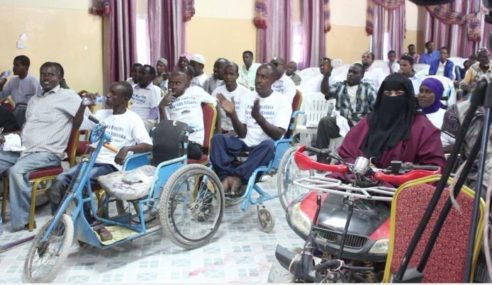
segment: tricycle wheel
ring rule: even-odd
[[[29,250],[24,266],[24,281],[31,283],[38,282],[46,283],[54,280],[61,266],[67,257],[72,243],[73,242],[74,232],[73,222],[70,216],[63,214],[60,220],[57,221],[53,218],[44,225],[37,234]],[[48,234],[47,239],[43,240],[49,227],[53,223],[55,223],[52,232]]]

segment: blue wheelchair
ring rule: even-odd
[[[302,94],[298,91],[293,100],[292,107],[294,111],[292,114],[288,129],[284,137],[274,142],[275,148],[275,154],[273,159],[268,164],[268,165],[257,168],[252,174],[248,180],[244,193],[239,197],[230,197],[226,196],[226,205],[236,205],[241,203],[241,210],[244,211],[251,205],[257,205],[257,218],[259,225],[261,231],[268,233],[272,231],[275,225],[274,217],[268,209],[262,204],[267,201],[278,198],[282,201],[284,195],[279,189],[278,194],[271,194],[265,191],[259,183],[263,175],[273,175],[278,174],[283,171],[292,156],[294,148],[292,147],[293,139],[291,135],[294,130],[297,116],[302,114],[303,112],[299,110],[302,103]]]
[[[89,118],[97,124],[91,134],[90,141],[98,144],[90,157],[83,160],[79,166],[77,177],[72,182],[54,217],[43,226],[37,234],[30,248],[25,262],[23,280],[29,282],[49,282],[54,279],[68,255],[71,245],[74,240],[102,249],[114,246],[163,230],[164,235],[183,248],[192,249],[208,243],[218,230],[223,216],[225,200],[220,180],[213,171],[203,165],[187,164],[187,154],[161,163],[155,167],[151,187],[143,198],[131,202],[135,207],[133,213],[119,210],[111,216],[108,210],[105,215],[98,214],[98,202],[89,178],[89,174],[102,147],[110,141],[110,136],[105,132],[106,126],[100,123],[94,118]],[[150,164],[150,154],[138,154],[127,157],[123,169],[126,171]],[[109,241],[103,241],[98,231],[101,227],[115,229],[118,233]],[[121,202],[121,200],[110,199],[107,194],[103,205],[108,206],[110,202]],[[152,212],[158,219],[146,219]]]

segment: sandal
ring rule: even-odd
[[[97,232],[99,234],[101,241],[105,241],[112,240],[113,238],[111,232],[107,229],[104,227],[102,227],[98,229]]]

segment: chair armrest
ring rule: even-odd
[[[139,153],[131,155],[126,158],[123,166],[123,170],[132,170],[137,168],[141,166],[148,165],[151,163],[151,152],[148,152],[144,153]]]

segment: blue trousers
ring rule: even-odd
[[[89,176],[90,174],[90,180],[91,184],[97,184],[97,177],[111,173],[117,170],[113,165],[109,164],[100,164],[96,163],[90,171]],[[68,186],[75,177],[76,179],[78,165],[77,165],[64,172],[60,174],[56,177],[56,180],[61,182],[66,186]]]
[[[275,151],[274,141],[270,139],[262,141],[261,143],[253,147],[248,147],[243,141],[236,137],[230,135],[216,134],[212,139],[211,145],[210,160],[215,171],[221,180],[228,176],[238,176],[244,184],[247,184],[248,179],[255,170],[261,166],[265,166],[273,159]],[[233,164],[236,158],[241,152],[246,150],[250,151],[247,160],[236,167]]]
[[[21,158],[19,152],[14,152],[0,151],[0,173],[3,173],[8,170],[9,182],[9,193],[10,215],[11,227],[13,231],[17,231],[23,229],[28,222],[28,218],[32,191],[31,186],[28,179],[29,173],[34,170],[60,165],[60,158],[53,153],[47,152],[37,152],[25,154]]]

